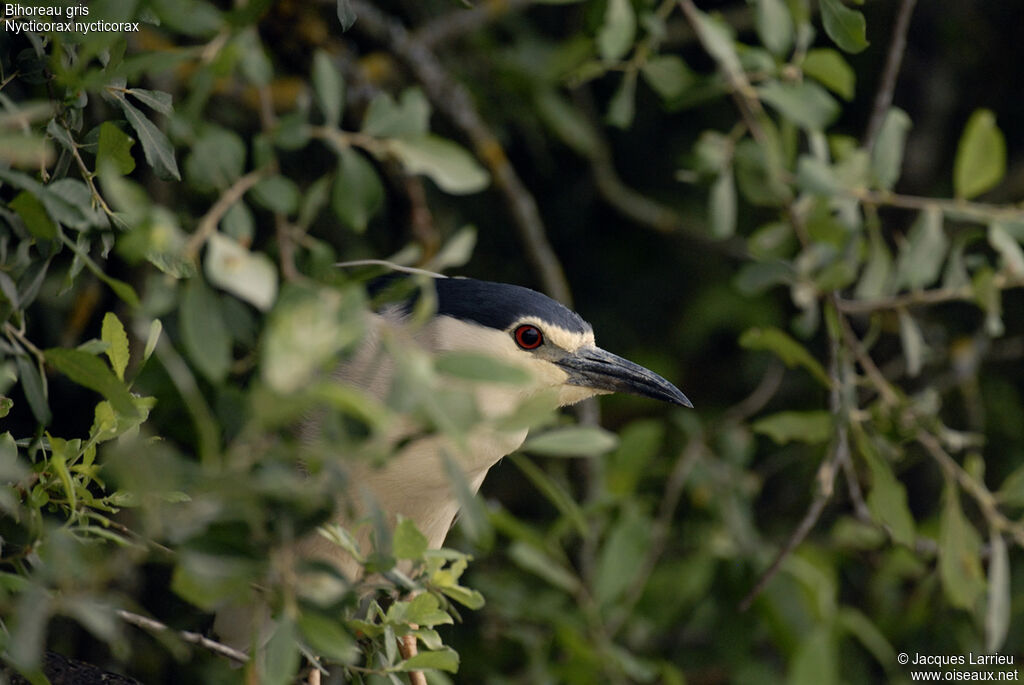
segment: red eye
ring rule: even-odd
[[[517,327],[514,332],[513,336],[516,342],[522,349],[531,350],[538,348],[543,342],[543,336],[541,332],[536,326],[525,324]]]

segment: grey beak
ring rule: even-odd
[[[654,372],[621,357],[596,347],[582,347],[574,354],[570,354],[555,362],[569,374],[568,384],[614,392],[621,392],[641,396],[692,408],[692,403],[682,392],[671,383]]]

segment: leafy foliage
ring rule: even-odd
[[[1024,489],[1020,348],[1024,221],[1013,171],[1019,160],[1018,113],[993,100],[968,103],[945,138],[909,94],[873,100],[869,89],[884,59],[887,15],[834,0],[756,0],[726,14],[703,13],[692,1],[560,3],[516,13],[521,4],[467,8],[431,2],[401,20],[373,3],[222,5],[171,0],[130,6],[93,2],[88,20],[141,21],[139,33],[8,34],[0,91],[0,639],[5,664],[36,684],[48,647],[87,658],[98,640],[118,666],[145,680],[291,683],[313,658],[330,673],[359,682],[394,682],[416,669],[476,682],[873,682],[906,677],[894,654],[1013,650],[1022,632],[1012,590],[1021,583]],[[335,262],[388,255],[395,262],[564,289],[551,238],[605,347],[618,348],[683,382],[699,411],[668,410],[637,399],[608,399],[605,429],[565,425],[544,406],[523,405],[507,422],[533,429],[521,452],[499,464],[478,498],[454,463],[443,465],[463,511],[450,549],[432,550],[410,521],[366,520],[350,531],[328,522],[350,493],[348,466],[383,463],[400,447],[399,432],[461,440],[484,421],[473,402],[473,383],[522,383],[518,370],[468,353],[428,357],[396,340],[383,341],[399,361],[394,389],[383,402],[332,380],[331,369],[359,347],[372,303],[362,284],[371,269],[335,268]],[[211,610],[261,601],[274,623],[242,672],[225,658],[175,637],[151,638],[125,620],[146,615],[180,631],[209,632]],[[369,574],[358,581],[294,554],[295,542],[312,534],[353,551]],[[735,610],[778,554],[778,565],[744,615]],[[353,540],[372,531],[375,551],[363,556]],[[861,139],[852,132],[870,118],[878,124]],[[315,437],[295,429],[320,416]],[[399,651],[402,638],[419,644],[416,656]]]

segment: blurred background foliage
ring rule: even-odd
[[[139,22],[137,30],[0,33],[0,604],[2,656],[10,671],[39,683],[47,649],[149,682],[289,682],[306,668],[299,654],[319,654],[334,680],[405,681],[405,672],[424,668],[431,682],[908,682],[897,652],[949,655],[1000,651],[1021,658],[1024,521],[1024,298],[1024,137],[1018,84],[1020,3],[807,0],[631,1],[332,2],[91,1],[81,21]],[[358,271],[335,269],[336,260],[379,259],[531,286],[571,304],[595,326],[601,345],[660,371],[695,400],[695,412],[614,396],[576,412],[590,429],[524,411],[522,420],[547,430],[493,469],[477,499],[468,497],[446,553],[430,552],[406,524],[365,564],[383,572],[379,604],[358,606],[363,590],[325,573],[308,583],[288,544],[323,522],[345,481],[346,459],[387,459],[382,433],[402,413],[426,430],[459,434],[478,419],[448,381],[497,373],[465,360],[436,364],[405,349],[400,391],[381,404],[328,381],[329,369],[359,341],[368,304]],[[210,611],[259,592],[280,619],[267,649],[243,671],[197,640],[210,631]],[[332,417],[322,440],[301,444],[288,427],[317,407]],[[415,633],[421,654],[404,660],[395,638]],[[395,558],[420,562],[409,577],[394,568]]]

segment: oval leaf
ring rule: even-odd
[[[967,124],[959,142],[957,154],[954,164],[954,189],[957,197],[967,199],[974,197],[992,188],[1002,180],[1006,169],[1006,146],[1004,136],[996,125],[994,113],[986,109],[979,109],[973,113]]]

